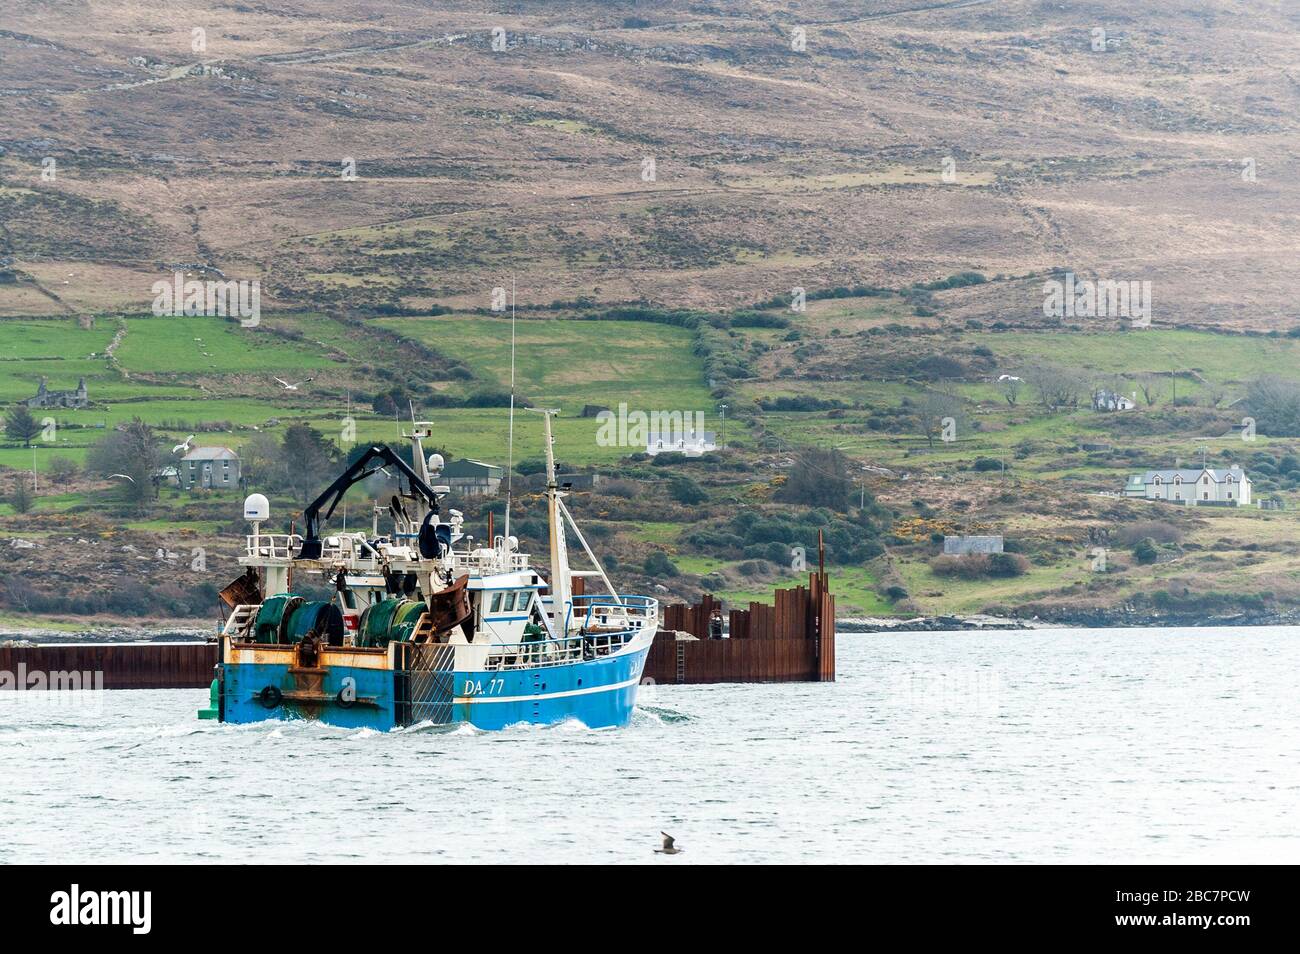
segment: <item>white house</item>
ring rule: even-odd
[[[188,490],[197,487],[207,489],[236,487],[239,483],[241,472],[241,460],[232,449],[222,446],[193,447],[180,461],[178,478],[181,485]]]
[[[699,431],[674,431],[661,432],[652,429],[647,436],[646,455],[655,456],[661,453],[680,453],[690,457],[700,456],[717,449],[715,432]]]
[[[1234,465],[1228,469],[1200,468],[1187,468],[1149,471],[1143,474],[1132,474],[1125,487],[1125,497],[1165,500],[1190,506],[1200,505],[1249,506],[1252,502],[1252,486],[1249,478],[1239,465]]]
[[[1103,411],[1119,411],[1132,410],[1137,407],[1134,399],[1107,389],[1098,389],[1093,394],[1092,401],[1094,410]]]

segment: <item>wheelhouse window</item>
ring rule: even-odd
[[[490,611],[494,613],[500,611],[503,593],[497,592],[492,595]]]

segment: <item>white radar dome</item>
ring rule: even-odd
[[[252,494],[244,500],[244,519],[251,521],[261,521],[269,519],[269,503],[267,497],[261,494]]]
[[[438,473],[443,469],[445,463],[442,455],[437,453],[429,455],[428,462],[428,467],[431,472]]]

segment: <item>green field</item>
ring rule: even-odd
[[[529,319],[516,322],[516,379],[518,392],[542,406],[560,407],[566,417],[579,413],[585,403],[615,407],[625,401],[631,409],[673,411],[704,411],[714,417],[714,404],[705,385],[702,360],[693,353],[692,333],[687,329],[643,322],[554,319]],[[511,322],[506,318],[448,317],[383,319],[377,322],[460,359],[503,389],[510,386]]]
[[[114,425],[139,417],[176,442],[195,432],[199,443],[221,443],[237,448],[276,417],[282,426],[303,421],[340,440],[349,409],[348,373],[360,361],[382,364],[400,346],[383,340],[369,340],[335,320],[317,314],[271,318],[267,325],[288,329],[302,338],[296,341],[210,317],[123,318],[127,331],[116,351],[117,366],[101,355],[120,325],[116,319],[100,319],[90,331],[70,319],[0,321],[0,401],[30,396],[44,374],[51,389],[69,389],[84,375],[93,404],[89,410],[44,410],[57,424],[54,442],[37,442],[36,464],[43,469],[54,455],[83,461],[88,446]],[[517,359],[518,392],[540,405],[562,408],[554,426],[558,458],[573,465],[615,460],[638,449],[598,444],[599,421],[580,417],[583,404],[628,405],[631,410],[710,412],[709,427],[723,431],[704,383],[701,360],[692,353],[691,331],[662,325],[614,321],[532,320],[518,322]],[[510,323],[494,317],[392,318],[374,322],[469,363],[481,379],[477,382],[437,382],[441,390],[509,387]],[[438,425],[434,442],[454,455],[503,461],[508,440],[509,416],[505,408],[416,408],[420,416]],[[408,417],[380,418],[359,400],[350,405],[358,442],[399,440]],[[521,459],[542,454],[540,416],[522,411],[515,419],[516,456]],[[32,450],[0,447],[0,466],[31,468]],[[282,392],[273,379],[315,378],[299,392]]]
[[[538,406],[562,409],[553,426],[561,466],[599,465],[617,476],[621,459],[644,448],[601,444],[599,419],[581,416],[584,404],[649,412],[704,412],[706,424],[742,459],[761,451],[768,461],[708,490],[710,499],[699,507],[713,518],[775,486],[770,453],[815,444],[922,478],[907,485],[856,478],[873,493],[902,493],[895,509],[936,490],[940,510],[958,497],[985,498],[957,520],[988,520],[1012,536],[1071,521],[1068,509],[1047,518],[1002,512],[986,518],[979,509],[1041,491],[1049,495],[1119,488],[1133,458],[1115,455],[1128,450],[1154,460],[1195,460],[1203,450],[1211,464],[1225,464],[1277,446],[1294,452],[1294,442],[1261,435],[1245,446],[1234,424],[1243,412],[1228,407],[1265,371],[1300,379],[1300,340],[1164,330],[1119,332],[957,330],[858,337],[857,332],[891,322],[934,328],[919,318],[908,322],[903,298],[813,302],[788,328],[739,328],[715,338],[758,377],[735,379],[732,402],[784,396],[840,400],[845,408],[808,411],[760,411],[753,420],[719,419],[694,330],[660,323],[531,316],[516,323],[516,393]],[[139,416],[171,444],[195,433],[197,443],[239,447],[258,434],[277,436],[293,423],[308,423],[345,450],[354,443],[401,443],[410,411],[384,417],[371,411],[371,394],[414,380],[440,354],[460,375],[431,374],[414,395],[466,395],[510,387],[510,320],[462,314],[347,321],[316,314],[272,315],[258,331],[216,318],[102,318],[89,330],[72,320],[0,320],[0,401],[30,395],[43,374],[53,389],[71,388],[84,375],[94,404],[89,409],[37,412],[56,421],[51,440],[37,439],[33,448],[0,446],[0,467],[46,470],[57,455],[83,461],[90,447],[114,426]],[[1096,595],[1099,583],[1084,559],[1040,558],[1022,578],[975,581],[935,577],[925,559],[902,547],[869,566],[830,566],[840,615],[956,612]],[[1202,402],[1197,408],[1173,408],[1168,380],[1157,407],[1107,414],[1084,407],[1047,413],[1027,383],[1012,407],[990,379],[1034,362],[1084,369],[1133,391],[1142,373],[1177,371],[1178,396]],[[688,581],[721,571],[730,582],[718,595],[733,604],[764,600],[796,578],[740,574],[741,561],[678,551],[689,523],[660,516],[634,500],[635,518],[599,513],[627,573],[636,571],[649,546],[664,547]],[[983,370],[945,386],[965,405],[956,441],[930,443],[914,428],[907,405],[936,385],[889,369],[928,355],[951,355]],[[510,434],[507,408],[419,407],[415,412],[436,427],[431,445],[454,455],[504,463]],[[1232,569],[1186,560],[1104,581],[1111,596],[1193,572],[1241,590],[1300,587],[1300,576],[1273,559]],[[123,525],[132,532],[165,534],[179,528],[219,537],[226,527],[223,510],[173,516],[193,495],[167,492],[149,512]],[[53,514],[111,501],[113,491],[56,488],[44,477],[36,511]],[[542,457],[542,417],[522,408],[514,419],[515,461]],[[815,342],[813,376],[773,375],[767,358]],[[911,596],[901,608],[880,597],[882,576],[892,573]],[[1003,461],[1008,473],[968,471],[979,456]],[[312,381],[296,392],[282,391],[275,378]],[[122,327],[127,329],[111,361],[102,352]],[[872,359],[873,373],[854,373],[856,361]],[[1257,527],[1294,526],[1287,514]],[[1080,443],[1104,445],[1115,451],[1084,452]],[[1217,515],[1230,530],[1247,524]],[[1300,496],[1284,483],[1283,499]],[[1226,545],[1207,538],[1210,551]]]

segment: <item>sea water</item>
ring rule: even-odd
[[[1300,628],[1241,628],[872,634],[841,634],[837,640],[838,680],[829,684],[644,686],[630,727],[596,732],[574,723],[493,732],[428,726],[383,733],[340,729],[299,721],[230,726],[195,720],[208,690],[0,693],[0,862],[655,862],[1298,862],[1300,854]],[[685,850],[674,857],[653,854],[664,830]]]

